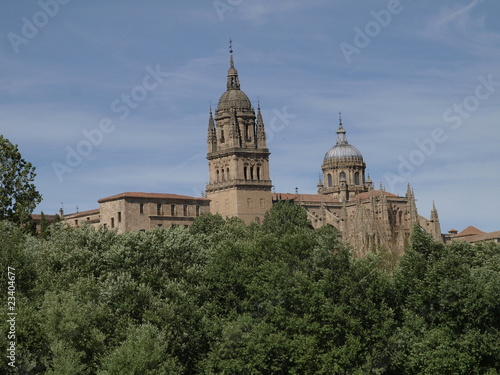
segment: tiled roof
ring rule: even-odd
[[[108,197],[98,200],[98,203],[108,202],[109,201],[128,198],[132,198],[155,199],[174,199],[195,200],[199,200],[197,201],[203,200],[208,201],[210,200],[206,198],[187,196],[173,194],[151,193],[135,192],[127,192]]]
[[[32,214],[31,216],[33,220],[41,220],[41,214]],[[54,219],[55,217],[55,215],[45,215],[46,219],[49,220],[49,221]]]
[[[338,199],[334,199],[331,195],[311,194],[303,194],[281,193],[273,193],[273,200],[293,200],[297,202],[304,202],[319,203],[323,202],[334,203],[341,203]],[[365,192],[357,195],[354,199],[359,199],[361,200],[370,198],[372,192]],[[391,193],[385,192],[386,197],[400,197]],[[382,191],[378,190],[373,192],[375,196],[380,196],[381,192]]]
[[[86,216],[95,215],[100,213],[100,209],[92,209],[94,210],[83,211],[75,213],[69,214],[65,214],[64,216],[64,220],[68,219],[69,218],[73,218]]]
[[[461,241],[469,242],[473,242],[486,241],[496,239],[500,239],[500,231],[494,231],[496,232],[484,233],[484,232],[481,234],[464,237],[460,238],[456,238],[456,240]]]
[[[484,234],[486,233],[473,226],[469,226],[461,232],[457,234],[458,237],[465,236],[470,236],[475,235]]]
[[[302,194],[280,193],[273,193],[273,200],[293,200],[296,202],[308,202],[319,203],[324,202],[335,203],[339,203],[339,201],[330,196],[326,195],[314,194]]]
[[[355,198],[360,200],[367,199],[371,197],[372,192],[365,192],[357,195]],[[380,196],[382,191],[380,190],[377,190],[373,191],[374,196],[378,197],[379,196]],[[386,197],[398,197],[400,196],[387,192],[385,192]]]

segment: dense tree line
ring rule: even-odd
[[[199,218],[190,229],[174,228],[119,234],[109,230],[88,228],[70,229],[61,224],[50,226],[42,239],[29,236],[7,221],[0,222],[0,278],[6,291],[8,265],[16,270],[17,345],[16,368],[12,369],[2,354],[0,372],[8,374],[110,374],[432,374],[498,374],[500,366],[500,246],[493,244],[470,245],[460,242],[445,246],[434,242],[419,228],[414,229],[411,246],[397,259],[380,250],[362,259],[354,259],[334,228],[311,229],[304,211],[298,205],[276,204],[260,224],[244,225],[241,221],[208,214]],[[7,321],[2,317],[1,352],[7,353]]]
[[[21,226],[25,232],[34,233],[35,229],[31,214],[37,205],[42,199],[34,184],[35,172],[35,167],[29,162],[23,159],[19,151],[18,146],[13,144],[7,139],[0,134],[0,220],[8,220]]]

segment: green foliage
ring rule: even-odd
[[[182,366],[174,359],[168,358],[167,350],[168,346],[163,333],[153,326],[148,324],[137,326],[133,326],[128,330],[126,338],[121,344],[103,359],[103,369],[99,371],[99,375],[131,375],[182,374]]]
[[[221,215],[215,215],[211,213],[204,213],[195,220],[193,224],[190,228],[191,233],[196,234],[203,234],[208,235],[216,233],[224,226],[225,222]]]
[[[262,226],[265,231],[269,233],[273,233],[277,235],[284,233],[291,233],[295,231],[306,229],[311,227],[305,209],[293,203],[285,201],[280,201],[272,205],[271,209],[265,215]]]
[[[35,169],[31,163],[25,161],[22,157],[17,146],[12,144],[9,140],[0,135],[0,220],[9,220],[19,225],[27,226],[28,230],[32,230],[32,226],[31,213],[41,200],[41,196],[33,183],[36,174],[34,173]]]
[[[122,234],[107,230],[87,227],[71,229],[63,225],[52,225],[47,239],[29,237],[17,226],[6,221],[0,222],[0,275],[5,281],[7,265],[16,268],[18,366],[13,372],[4,361],[0,364],[0,372],[22,374],[325,374],[495,374],[500,365],[500,299],[500,246],[496,244],[475,245],[456,243],[446,246],[437,244],[421,231],[414,231],[412,245],[398,261],[382,251],[360,259],[352,258],[348,247],[340,241],[338,231],[330,226],[311,230],[301,208],[281,203],[274,206],[262,224],[247,225],[235,218],[225,220],[215,215],[202,215],[191,229],[173,228]],[[5,336],[0,337],[0,351],[6,352]],[[6,320],[0,322],[1,331],[6,332]]]
[[[40,236],[42,239],[46,239],[47,238],[49,234],[49,229],[48,231],[49,224],[44,213],[42,212],[41,211],[40,226]]]

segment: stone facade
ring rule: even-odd
[[[171,194],[126,192],[99,200],[100,208],[94,210],[76,213],[68,215],[63,215],[63,221],[72,227],[78,227],[84,225],[91,225],[95,227],[105,226],[120,233],[131,231],[143,231],[155,228],[178,226],[189,227],[198,216],[209,211],[210,201],[205,198],[200,198]]]
[[[71,227],[74,228],[84,225],[91,225],[97,228],[100,224],[100,209],[93,209],[95,210],[84,211],[71,214],[67,215],[64,215],[62,209],[60,213],[61,219]]]
[[[246,95],[240,88],[238,73],[234,65],[233,55],[231,50],[230,63],[227,80],[227,89],[220,98],[214,118],[210,109],[207,142],[208,146],[209,182],[206,188],[206,195],[211,201],[210,212],[224,216],[236,216],[242,218],[247,224],[253,221],[260,222],[272,204],[272,183],[270,178],[269,161],[270,152],[267,147],[266,140],[265,127],[259,105],[257,115],[250,101]]]
[[[433,207],[430,220],[418,215],[413,192],[409,185],[406,195],[402,197],[386,192],[382,187],[375,191],[371,179],[365,177],[366,165],[359,150],[348,143],[345,130],[340,117],[336,144],[326,153],[322,166],[322,176],[317,186],[319,194],[271,194],[272,185],[269,169],[269,151],[266,144],[265,126],[259,106],[256,114],[247,96],[242,90],[231,49],[226,91],[222,94],[214,117],[210,109],[207,140],[208,150],[207,155],[210,179],[206,189],[207,197],[211,200],[210,211],[225,216],[238,216],[247,223],[261,220],[274,202],[286,200],[304,207],[314,228],[326,225],[337,227],[345,240],[350,242],[359,256],[381,247],[401,251],[408,244],[413,226],[418,223],[438,241],[442,241],[437,210]]]
[[[500,231],[489,232],[484,232],[473,226],[470,226],[460,232],[454,229],[448,231],[448,233],[443,235],[444,243],[455,242],[465,242],[472,243],[489,242],[500,243]]]
[[[317,194],[292,194],[272,193],[272,183],[270,175],[270,152],[267,147],[265,126],[259,104],[256,112],[247,96],[242,90],[231,49],[226,91],[221,96],[214,115],[210,108],[207,134],[209,182],[206,187],[206,198],[197,198],[172,194],[124,193],[99,200],[100,209],[66,216],[63,220],[73,226],[88,224],[96,226],[101,225],[122,232],[173,226],[189,226],[201,213],[210,212],[227,217],[237,216],[247,223],[261,221],[274,202],[289,201],[304,207],[314,229],[328,224],[339,229],[344,239],[352,244],[357,257],[382,247],[394,251],[402,251],[409,242],[412,229],[417,223],[438,241],[442,241],[440,225],[437,210],[433,206],[429,220],[421,216],[417,212],[414,193],[409,185],[405,196],[398,196],[386,191],[382,186],[375,191],[371,177],[365,175],[366,165],[361,152],[347,141],[346,132],[340,117],[336,144],[327,151],[321,166],[322,176],[317,185]]]
[[[101,217],[101,225],[104,225],[111,229],[115,229],[120,233],[139,230],[143,231],[159,227],[182,226],[187,227],[191,225],[193,221],[203,213],[209,212],[209,200],[205,198],[198,198],[173,194],[139,193],[124,193],[99,200]]]

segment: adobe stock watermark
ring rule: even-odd
[[[8,266],[7,269],[7,275],[8,279],[7,284],[7,321],[8,325],[7,342],[7,353],[8,365],[11,367],[16,367],[16,349],[17,345],[16,328],[16,318],[17,314],[16,297],[16,272],[15,268]]]
[[[465,97],[463,101],[459,103],[455,103],[449,108],[445,110],[442,117],[444,122],[449,124],[449,128],[437,127],[432,130],[430,136],[422,140],[418,139],[415,140],[416,147],[406,156],[398,155],[399,164],[397,169],[398,173],[386,172],[384,178],[391,191],[396,191],[396,185],[400,183],[406,185],[407,179],[416,171],[417,167],[423,165],[426,160],[433,155],[436,150],[438,145],[446,142],[449,138],[447,132],[460,129],[464,119],[470,118],[472,114],[480,108],[482,102],[486,101],[495,93],[500,85],[500,81],[494,81],[492,73],[486,77],[482,75],[476,77],[479,83],[474,90],[474,94]]]
[[[223,22],[225,18],[225,13],[229,11],[233,12],[232,11],[244,1],[242,0],[214,0],[213,2],[213,6],[221,22]]]
[[[274,115],[269,122],[269,126],[266,130],[266,137],[267,143],[272,142],[276,134],[282,132],[290,124],[292,120],[296,118],[296,115],[288,113],[287,107],[285,105],[281,110],[274,108],[272,112]]]
[[[116,128],[116,124],[109,118],[102,118],[99,123],[95,128],[88,130],[86,129],[82,130],[83,139],[73,147],[69,145],[65,148],[67,152],[65,159],[65,163],[54,161],[52,165],[53,170],[59,182],[63,182],[63,177],[66,173],[70,173],[82,164],[83,160],[91,154],[95,148],[101,145],[106,134],[112,133]],[[141,84],[134,87],[127,93],[122,94],[121,97],[112,101],[110,106],[111,112],[117,114],[119,120],[125,120],[130,114],[132,109],[136,108],[148,97],[149,93],[157,88],[168,77],[168,73],[160,71],[160,65],[156,65],[154,70],[150,65],[145,68],[147,73],[143,78]]]
[[[352,55],[357,54],[359,55],[364,48],[368,47],[372,40],[378,36],[382,31],[384,29],[388,27],[392,20],[394,15],[398,15],[404,10],[404,6],[402,5],[400,0],[389,0],[385,9],[377,11],[373,10],[369,12],[372,17],[372,20],[368,21],[363,28],[357,27],[359,26],[354,27],[354,35],[352,44],[345,42],[341,42],[339,46],[348,64],[352,62]]]
[[[19,47],[23,44],[26,44],[32,39],[36,37],[41,29],[45,27],[49,23],[50,19],[56,17],[60,11],[61,5],[66,5],[72,0],[40,0],[38,3],[40,10],[36,12],[30,17],[22,17],[21,20],[22,23],[20,33],[10,32],[7,35],[13,49],[16,54],[20,51]]]

